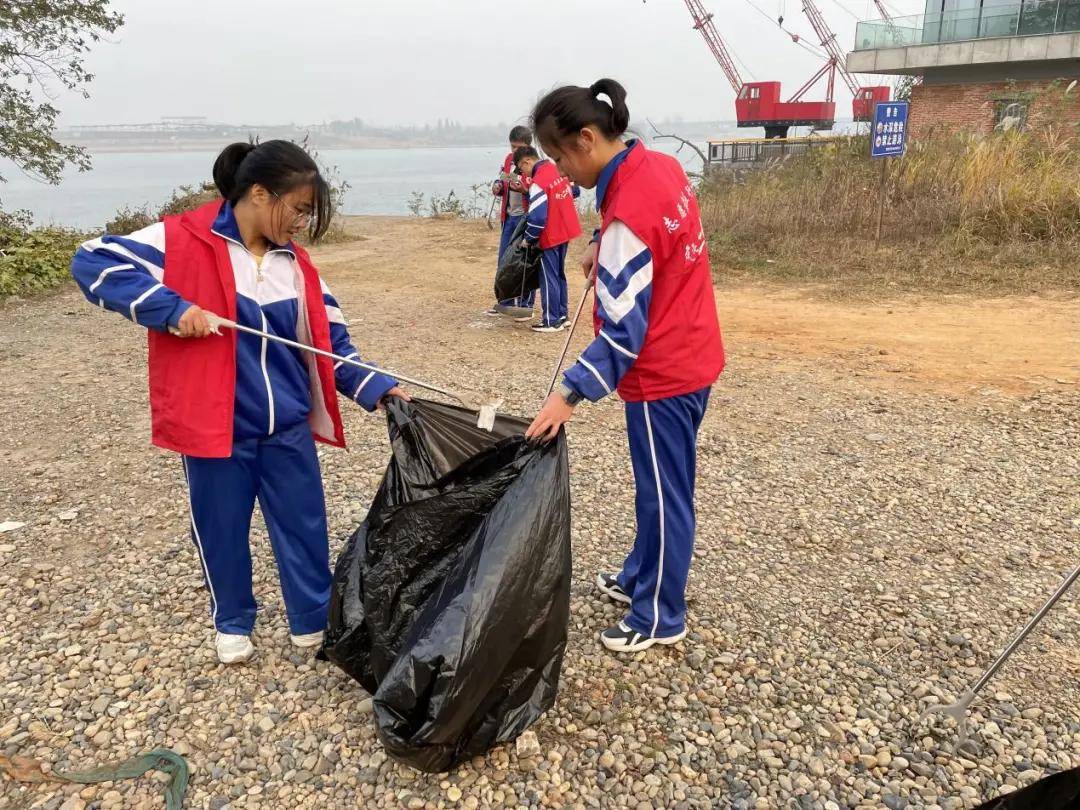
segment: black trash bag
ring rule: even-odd
[[[1063,810],[1080,808],[1080,767],[1071,770],[1060,772],[1040,780],[1019,791],[996,798],[979,806],[978,810]]]
[[[498,302],[523,296],[539,288],[540,284],[541,262],[542,251],[537,247],[528,245],[524,238],[526,220],[523,216],[515,229],[499,263],[494,286],[495,297]]]
[[[323,654],[372,693],[378,734],[389,756],[421,770],[438,773],[519,735],[554,704],[567,636],[571,571],[568,468],[565,434],[546,446],[531,446],[523,437],[526,421],[499,416],[492,433],[476,428],[476,412],[428,401],[391,399],[387,411],[393,456],[366,518],[340,556],[336,566]]]

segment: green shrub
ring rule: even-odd
[[[153,224],[157,219],[147,206],[142,208],[125,206],[117,211],[113,218],[104,225],[104,232],[113,235],[124,235],[132,233]]]
[[[174,190],[170,198],[159,208],[156,216],[158,220],[166,216],[175,215],[196,209],[207,203],[220,198],[217,190],[212,182],[204,182],[196,186],[186,185]]]
[[[6,212],[0,211],[0,297],[37,292],[51,288],[69,277],[69,267],[73,254],[86,235],[70,229],[48,227],[34,229],[29,211]]]

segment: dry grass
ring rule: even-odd
[[[965,135],[917,142],[906,156],[889,167],[882,246],[874,247],[880,164],[868,160],[869,148],[866,137],[849,138],[800,158],[740,178],[725,174],[712,175],[700,191],[703,221],[710,235],[713,260],[723,276],[820,284],[839,294],[871,294],[888,291],[1007,293],[1016,292],[1076,291],[1080,286],[1080,148],[1075,123],[1051,122],[1034,131],[1004,133],[981,139]]]

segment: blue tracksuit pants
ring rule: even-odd
[[[626,414],[630,450],[636,490],[636,539],[619,577],[619,584],[632,599],[631,610],[626,622],[636,632],[653,637],[670,637],[684,631],[686,608],[684,594],[692,555],[695,530],[694,496],[697,434],[708,404],[710,387],[693,393],[655,401],[626,403]]]
[[[568,287],[565,272],[565,266],[568,244],[564,244],[542,250],[541,262],[541,292],[543,313],[542,324],[550,327],[568,316]]]
[[[524,215],[512,216],[508,215],[502,226],[498,256],[498,260],[501,264],[502,257],[509,245],[513,234]],[[533,307],[535,299],[535,289],[523,296],[498,302],[505,306]]]
[[[205,579],[210,594],[213,622],[219,632],[248,635],[253,629],[257,607],[252,588],[252,568],[249,533],[255,500],[259,501],[276,561],[291,633],[298,635],[324,630],[331,584],[326,515],[321,475],[311,430],[306,421],[267,437],[238,440],[229,459],[183,457],[190,498],[192,536],[200,554]]]

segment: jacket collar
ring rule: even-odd
[[[213,234],[246,248],[239,230],[232,204],[226,200],[221,206],[217,215],[211,225],[210,230]],[[277,251],[289,253],[295,260],[296,254],[291,244],[285,245],[279,245],[271,242],[269,252]]]
[[[600,211],[609,187],[620,166],[627,162],[634,166],[641,162],[643,149],[639,139],[634,139],[627,142],[627,147],[612,158],[600,173],[596,187],[596,209]]]

